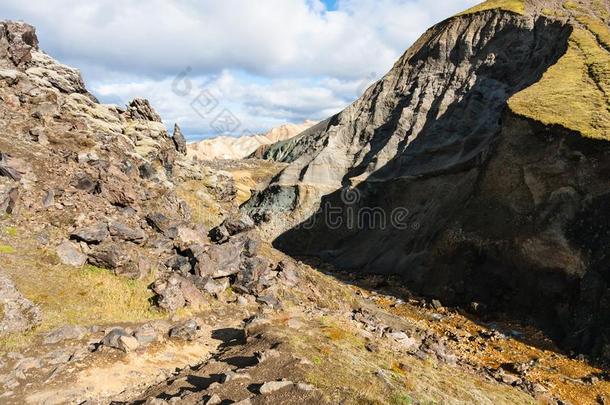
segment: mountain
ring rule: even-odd
[[[231,159],[242,159],[256,152],[262,146],[274,144],[280,141],[287,140],[295,136],[314,125],[315,121],[306,121],[301,124],[286,124],[272,129],[268,132],[263,134],[237,137],[227,136],[223,136],[192,143],[188,145],[188,156],[195,157],[200,160]]]
[[[466,368],[457,365],[457,352],[464,360],[471,340],[463,340],[453,348],[445,337],[453,327],[433,320],[448,310],[411,299],[408,308],[417,312],[417,320],[394,314],[377,302],[377,293],[359,290],[277,251],[260,237],[253,221],[236,210],[248,187],[267,183],[283,165],[258,160],[199,162],[185,156],[185,141],[177,125],[171,136],[151,103],[137,98],[124,107],[100,104],[87,89],[78,71],[62,64],[40,50],[34,27],[24,23],[0,20],[0,310],[0,404],[216,403],[319,404],[354,403],[534,403],[534,383],[515,388],[496,364],[492,380],[482,357]],[[470,328],[482,344],[492,333],[488,327],[474,325]],[[579,382],[568,386],[571,396],[595,391]],[[388,296],[383,302],[407,309],[403,299]],[[558,355],[555,361],[540,353],[550,367],[570,360]],[[507,340],[503,350],[510,344],[525,350],[517,341]],[[594,371],[591,366],[580,364],[581,369]]]
[[[271,160],[198,161],[186,155],[186,140],[177,124],[170,135],[153,105],[140,97],[123,106],[102,105],[87,89],[78,71],[41,52],[34,27],[20,22],[0,21],[0,365],[0,403],[5,404],[200,404],[508,404],[609,403],[610,389],[607,372],[608,278],[605,250],[608,239],[607,173],[609,152],[604,135],[605,47],[585,45],[601,40],[599,3],[570,3],[563,17],[544,17],[564,10],[556,3],[489,2],[435,26],[398,62],[392,71],[351,107],[295,137],[257,150]],[[324,209],[311,221],[298,220],[317,205]],[[274,243],[291,255],[275,249],[265,235],[281,234]],[[596,37],[581,31],[588,24],[596,28]],[[567,108],[584,115],[565,115]]]
[[[610,358],[610,278],[607,245],[610,240],[608,173],[610,160],[610,9],[606,1],[491,0],[431,27],[396,63],[391,71],[348,108],[289,141],[270,146],[263,157],[289,163],[265,190],[254,196],[242,209],[258,220],[268,221],[261,226],[277,247],[294,257],[314,257],[338,268],[363,273],[399,276],[406,287],[451,305],[467,307],[481,302],[491,314],[502,314],[540,326],[563,347]]]

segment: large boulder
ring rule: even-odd
[[[56,248],[56,252],[60,261],[64,264],[69,266],[80,267],[84,265],[87,261],[87,257],[82,251],[79,246],[70,241],[65,240]]]
[[[182,276],[177,274],[172,274],[168,277],[158,279],[153,285],[153,290],[158,296],[158,305],[169,312],[175,312],[181,308],[188,305],[196,309],[202,307],[205,303],[205,299],[203,295],[191,279]]]
[[[141,228],[137,227],[132,227],[122,222],[114,220],[111,220],[108,225],[109,232],[111,236],[117,239],[125,241],[129,241],[133,242],[137,244],[141,244],[145,242],[146,238],[146,234]]]
[[[88,255],[88,262],[95,266],[111,270],[117,275],[119,275],[134,279],[141,279],[146,277],[150,272],[152,268],[150,261],[145,255],[138,251],[134,245],[127,243],[121,243],[108,241],[94,247]]]
[[[197,320],[193,319],[181,323],[172,328],[169,333],[170,338],[183,340],[190,341],[197,339],[199,337],[201,329]]]
[[[91,244],[98,244],[102,242],[108,238],[110,234],[109,235],[108,225],[104,222],[98,222],[98,223],[85,227],[79,228],[72,232],[71,237],[73,239]]]
[[[212,245],[204,252],[200,255],[196,257],[197,261],[195,272],[198,275],[203,277],[208,276],[214,278],[220,278],[238,274],[242,260],[242,254],[246,241],[244,240],[232,240],[222,245]]]
[[[120,350],[126,353],[136,350],[139,346],[138,340],[122,328],[115,328],[108,332],[101,342],[103,346],[104,346]]]
[[[277,272],[273,271],[273,266],[267,259],[260,257],[252,257],[243,259],[240,270],[237,274],[235,283],[233,287],[238,291],[254,295],[258,295],[267,288],[275,284],[277,280]]]
[[[224,243],[232,236],[252,230],[255,226],[255,224],[251,217],[243,213],[238,213],[231,216],[224,220],[222,224],[212,229],[209,234],[210,238],[215,242],[220,243]]]
[[[112,165],[106,170],[101,172],[99,182],[97,186],[100,190],[100,194],[109,202],[113,205],[120,207],[130,207],[136,205],[141,199],[141,197],[133,186],[133,179],[116,166]]]
[[[156,231],[173,240],[177,235],[178,230],[179,222],[168,217],[162,213],[158,212],[154,212],[147,215],[146,218],[147,223]]]

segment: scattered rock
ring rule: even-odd
[[[159,296],[158,305],[170,312],[174,312],[188,304],[194,308],[198,308],[205,304],[205,298],[200,290],[201,286],[201,282],[195,277],[191,277],[197,281],[197,286],[193,280],[176,274],[172,274],[167,278],[158,279],[153,285],[153,289]]]
[[[138,349],[139,345],[138,341],[135,337],[131,336],[121,336],[118,340],[119,349],[127,353],[128,352],[134,351]]]
[[[366,341],[365,348],[366,350],[372,353],[376,353],[379,352],[379,345],[370,341],[368,341],[367,343]]]
[[[4,153],[0,153],[0,176],[10,177],[9,178],[15,181],[20,181],[24,175],[26,175],[30,170],[29,166],[23,160],[12,157]]]
[[[44,337],[43,342],[45,344],[54,344],[62,342],[66,340],[78,340],[83,338],[87,334],[87,330],[79,326],[66,325],[49,333]]]
[[[92,193],[99,192],[100,186],[97,180],[93,178],[93,177],[86,173],[80,173],[76,175],[76,176],[72,184],[77,190],[86,191],[84,192]]]
[[[134,332],[134,336],[138,342],[140,346],[145,346],[155,342],[159,340],[159,335],[156,329],[152,325],[148,324],[145,324],[138,327]]]
[[[120,243],[109,241],[103,243],[94,247],[92,251],[88,253],[88,261],[93,265],[102,268],[113,270],[116,275],[120,275],[134,279],[140,279],[146,276],[150,272],[152,265],[145,255],[141,255],[136,251],[134,246],[128,243]]]
[[[300,382],[302,383],[296,383],[296,388],[302,391],[308,391],[306,392],[313,391],[317,388],[316,387],[310,384]]]
[[[281,357],[280,356],[280,352],[278,350],[272,349],[262,350],[264,351],[255,352],[254,354],[260,364],[261,363],[267,361],[268,359]]]
[[[84,151],[79,153],[78,152],[77,160],[80,164],[95,162],[99,161],[99,157],[96,152],[92,151]]]
[[[26,332],[42,322],[42,312],[38,307],[20,293],[12,281],[4,276],[0,275],[0,308],[2,308],[2,319],[0,319],[0,336],[9,333]]]
[[[24,373],[32,369],[38,369],[42,367],[42,363],[40,359],[36,358],[25,358],[20,360],[19,360],[14,367],[14,371]]]
[[[126,353],[136,350],[139,346],[138,340],[125,331],[123,328],[114,328],[104,337],[102,341],[102,345],[120,350]]]
[[[190,260],[188,257],[177,254],[173,254],[170,258],[166,260],[165,265],[168,268],[172,270],[180,273],[186,276],[192,269],[192,265]]]
[[[17,187],[5,186],[0,186],[0,214],[13,214],[16,209],[20,193]]]
[[[45,195],[42,202],[43,208],[48,208],[52,207],[55,203],[55,194],[53,190],[49,190]]]
[[[109,223],[108,227],[110,235],[118,239],[126,241],[130,241],[139,244],[144,243],[146,238],[146,233],[142,229],[138,228],[133,228],[119,221],[111,220]]]
[[[83,254],[79,246],[71,242],[66,240],[59,245],[56,249],[56,252],[59,258],[62,263],[69,266],[80,267],[84,265],[87,260],[87,256]]]
[[[217,297],[225,291],[227,290],[230,284],[228,278],[213,279],[212,277],[206,277],[202,283],[201,289],[206,292]]]
[[[222,400],[221,399],[217,394],[213,394],[205,403],[205,405],[217,405],[221,404]]]
[[[259,294],[268,288],[274,285],[277,281],[276,277],[278,273],[271,271],[271,265],[267,259],[260,257],[244,257],[241,262],[240,269],[235,282],[234,287],[241,292],[255,295]]]
[[[204,230],[198,230],[182,225],[175,227],[175,232],[174,241],[175,245],[178,249],[185,250],[189,249],[192,245],[201,246],[205,246],[206,243],[208,243]],[[201,249],[205,251],[205,248]]]
[[[179,285],[183,296],[185,300],[186,304],[194,308],[199,308],[206,304],[206,299],[202,293],[197,287],[192,280],[185,278],[181,277]],[[228,287],[228,280],[227,285]]]
[[[202,277],[208,276],[214,278],[219,278],[231,276],[236,274],[240,271],[241,257],[244,247],[244,243],[231,241],[231,243],[227,243],[223,245],[212,245],[207,250],[197,257],[196,274]]]
[[[277,381],[267,382],[262,385],[259,390],[260,394],[265,395],[272,393],[287,387],[295,385],[293,383],[293,382],[286,380],[280,380],[282,381]]]
[[[148,398],[145,403],[147,405],[164,405],[168,404],[168,402],[162,399],[158,398],[150,397],[152,398]]]
[[[512,375],[513,374],[502,373],[500,376],[500,381],[504,383],[505,384],[513,386],[519,385],[522,381],[519,377]]]
[[[256,301],[263,304],[267,305],[270,307],[275,308],[279,308],[280,304],[279,300],[275,297],[271,295],[263,295],[265,296],[260,296],[256,298]]]
[[[104,241],[109,235],[108,227],[106,223],[101,222],[94,225],[84,228],[80,228],[76,230],[71,234],[71,238],[88,243],[98,244]]]
[[[169,312],[174,312],[186,305],[186,300],[182,292],[180,285],[180,281],[173,277],[168,280],[158,279],[153,286],[153,291],[159,295],[158,301],[158,305]]]
[[[147,215],[146,219],[148,223],[153,229],[167,237],[173,240],[177,235],[177,223],[161,213],[156,212]]]
[[[296,266],[292,262],[282,261],[278,265],[276,269],[279,273],[279,277],[283,280],[286,285],[290,286],[294,286],[298,284],[299,278],[297,273]]]
[[[394,340],[402,346],[405,350],[409,351],[416,350],[420,345],[419,341],[411,337],[404,332],[392,332],[387,335]]]
[[[18,76],[18,71],[13,69],[0,69],[0,80],[2,80],[6,81],[11,85],[15,84],[17,82]]]
[[[172,338],[190,341],[197,339],[199,335],[200,328],[196,320],[192,319],[176,326],[170,330],[169,335]]]
[[[53,365],[58,365],[65,364],[71,361],[74,356],[74,352],[70,350],[57,350],[52,352],[45,357],[48,364]]]
[[[247,373],[238,373],[234,371],[228,371],[223,375],[222,382],[226,383],[231,381],[243,379],[241,380],[247,380],[251,379],[251,376]]]
[[[210,238],[217,243],[224,243],[232,236],[251,230],[256,226],[254,222],[248,215],[241,213],[232,216],[224,220],[220,226],[215,228],[210,231]]]

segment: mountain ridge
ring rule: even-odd
[[[259,148],[267,145],[271,145],[283,140],[287,140],[296,136],[315,124],[317,122],[308,120],[300,124],[289,123],[273,128],[267,132],[253,135],[236,137],[230,136],[220,136],[200,141],[189,143],[187,148],[189,157],[193,157],[202,160],[227,159],[242,159],[256,153]]]

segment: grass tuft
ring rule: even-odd
[[[7,227],[5,228],[5,232],[8,236],[12,237],[14,237],[18,236],[18,231],[16,227]]]
[[[15,249],[12,246],[8,245],[0,245],[0,254],[11,254],[15,253]]]

